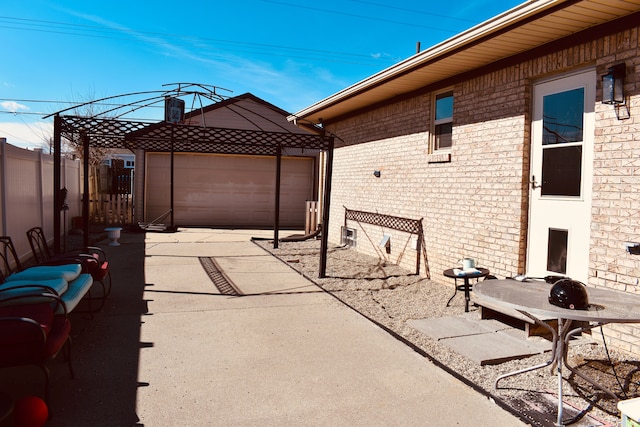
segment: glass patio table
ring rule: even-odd
[[[558,403],[557,426],[563,426],[563,408],[562,369],[563,365],[570,371],[617,400],[619,399],[613,392],[567,363],[568,346],[572,336],[599,326],[611,323],[640,323],[640,295],[621,292],[609,289],[587,287],[590,306],[587,310],[575,310],[562,308],[549,303],[548,298],[553,285],[542,281],[520,281],[508,279],[485,281],[474,286],[474,298],[482,305],[482,299],[499,306],[516,310],[551,332],[553,345],[550,360],[542,364],[501,375],[495,380],[495,387],[498,388],[498,382],[504,378],[553,365],[556,371],[558,382]],[[580,327],[571,328],[572,321],[585,322]],[[548,319],[557,320],[557,331],[552,325]]]

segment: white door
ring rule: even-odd
[[[593,70],[534,85],[534,110],[532,127],[529,227],[527,253],[527,275],[537,277],[549,275],[564,275],[586,283],[588,274],[593,159],[595,90],[596,74]]]

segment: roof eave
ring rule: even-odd
[[[536,1],[528,1],[450,38],[385,69],[303,109],[287,117],[290,122],[296,119],[309,119],[328,107],[344,101],[371,88],[375,87],[419,67],[428,62],[432,62],[452,51],[457,50],[473,43],[481,38],[485,38],[496,32],[525,20],[559,4],[570,2],[572,0],[540,0]]]

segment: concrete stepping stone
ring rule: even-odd
[[[439,342],[459,354],[481,365],[490,365],[502,363],[506,361],[530,356],[551,350],[551,343],[541,338],[527,339],[524,332],[495,320],[486,320],[472,319],[462,316],[436,318],[412,320],[408,322],[411,327]]]

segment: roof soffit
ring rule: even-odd
[[[531,50],[591,28],[640,11],[640,0],[540,0],[527,2],[475,27],[353,85],[294,114],[288,120],[303,119],[316,123],[321,119],[327,122],[356,110],[406,94],[455,76]]]

